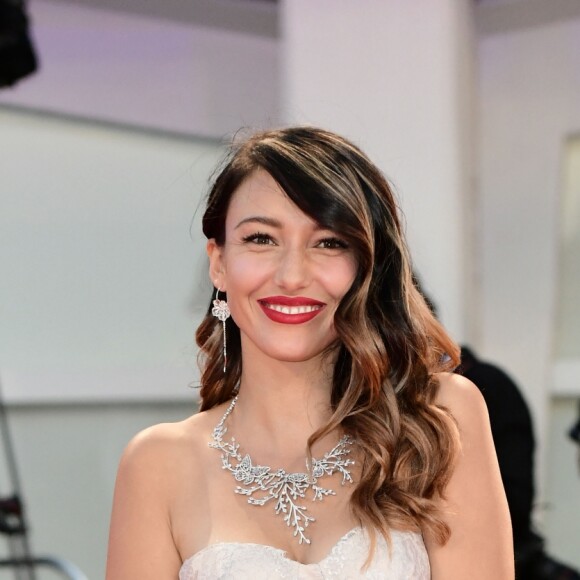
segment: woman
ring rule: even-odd
[[[456,580],[500,580],[514,578],[509,517],[484,404],[478,390],[467,380],[448,372],[458,364],[458,349],[432,315],[414,286],[396,203],[385,178],[357,147],[335,134],[315,128],[298,127],[259,133],[234,149],[210,192],[203,223],[215,296],[196,336],[202,359],[201,412],[181,423],[155,426],[138,435],[129,445],[120,464],[113,507],[107,580],[222,578],[368,578]]]

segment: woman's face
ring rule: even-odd
[[[227,292],[228,303],[234,320],[241,332],[242,352],[246,355],[259,352],[273,359],[292,362],[306,361],[318,356],[337,338],[333,322],[337,306],[354,281],[356,270],[356,262],[352,251],[338,232],[323,229],[292,202],[272,177],[266,171],[258,170],[249,176],[233,194],[227,214],[225,244],[220,247],[211,239],[207,246],[210,263],[210,276],[216,286]]]

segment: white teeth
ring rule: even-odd
[[[321,306],[317,305],[308,305],[292,307],[283,305],[274,304],[270,304],[264,303],[267,308],[274,310],[281,313],[293,315],[297,314],[308,313],[312,312],[321,308]]]

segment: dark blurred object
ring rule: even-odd
[[[0,88],[12,86],[19,80],[36,71],[38,64],[35,52],[29,37],[29,23],[24,4],[24,0],[0,0]]]
[[[534,557],[529,560],[524,568],[520,566],[516,575],[517,580],[580,580],[580,574],[572,568],[553,559],[547,555],[541,550]]]
[[[535,490],[534,485],[534,459],[535,443],[531,416],[527,405],[514,381],[500,368],[492,364],[479,360],[469,348],[461,347],[461,365],[457,371],[469,379],[479,388],[486,402],[489,414],[492,434],[510,510],[516,553],[518,552],[518,545],[527,543],[531,527],[531,515]]]
[[[569,431],[569,435],[572,440],[580,446],[580,399],[578,402],[578,417],[579,417],[577,421]],[[578,468],[580,472],[580,447],[578,450]]]
[[[570,438],[578,444],[580,445],[580,400],[579,402],[578,409],[578,413],[579,417],[577,421],[573,427],[571,429],[569,433]]]
[[[534,496],[533,471],[533,459],[535,447],[531,417],[528,407],[519,389],[512,379],[497,366],[479,360],[469,348],[462,347],[461,356],[462,362],[457,372],[471,380],[480,390],[486,402],[490,418],[491,429],[512,521],[516,562],[516,580],[580,580],[580,574],[573,569],[552,559],[545,552],[544,539],[532,530],[531,517]]]
[[[570,431],[569,435],[576,443],[580,444],[580,418],[575,425],[574,425]]]

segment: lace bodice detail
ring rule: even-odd
[[[390,553],[385,540],[377,533],[377,548],[370,565],[365,572],[361,571],[368,555],[369,541],[367,534],[362,528],[355,528],[342,537],[322,561],[311,564],[303,564],[290,559],[283,550],[262,544],[228,542],[212,544],[203,549],[184,562],[179,573],[179,580],[273,580],[286,579],[299,580],[332,579],[343,580],[363,578],[369,580],[390,578],[388,580],[430,580],[429,560],[421,534],[416,533],[391,531],[392,549]]]

